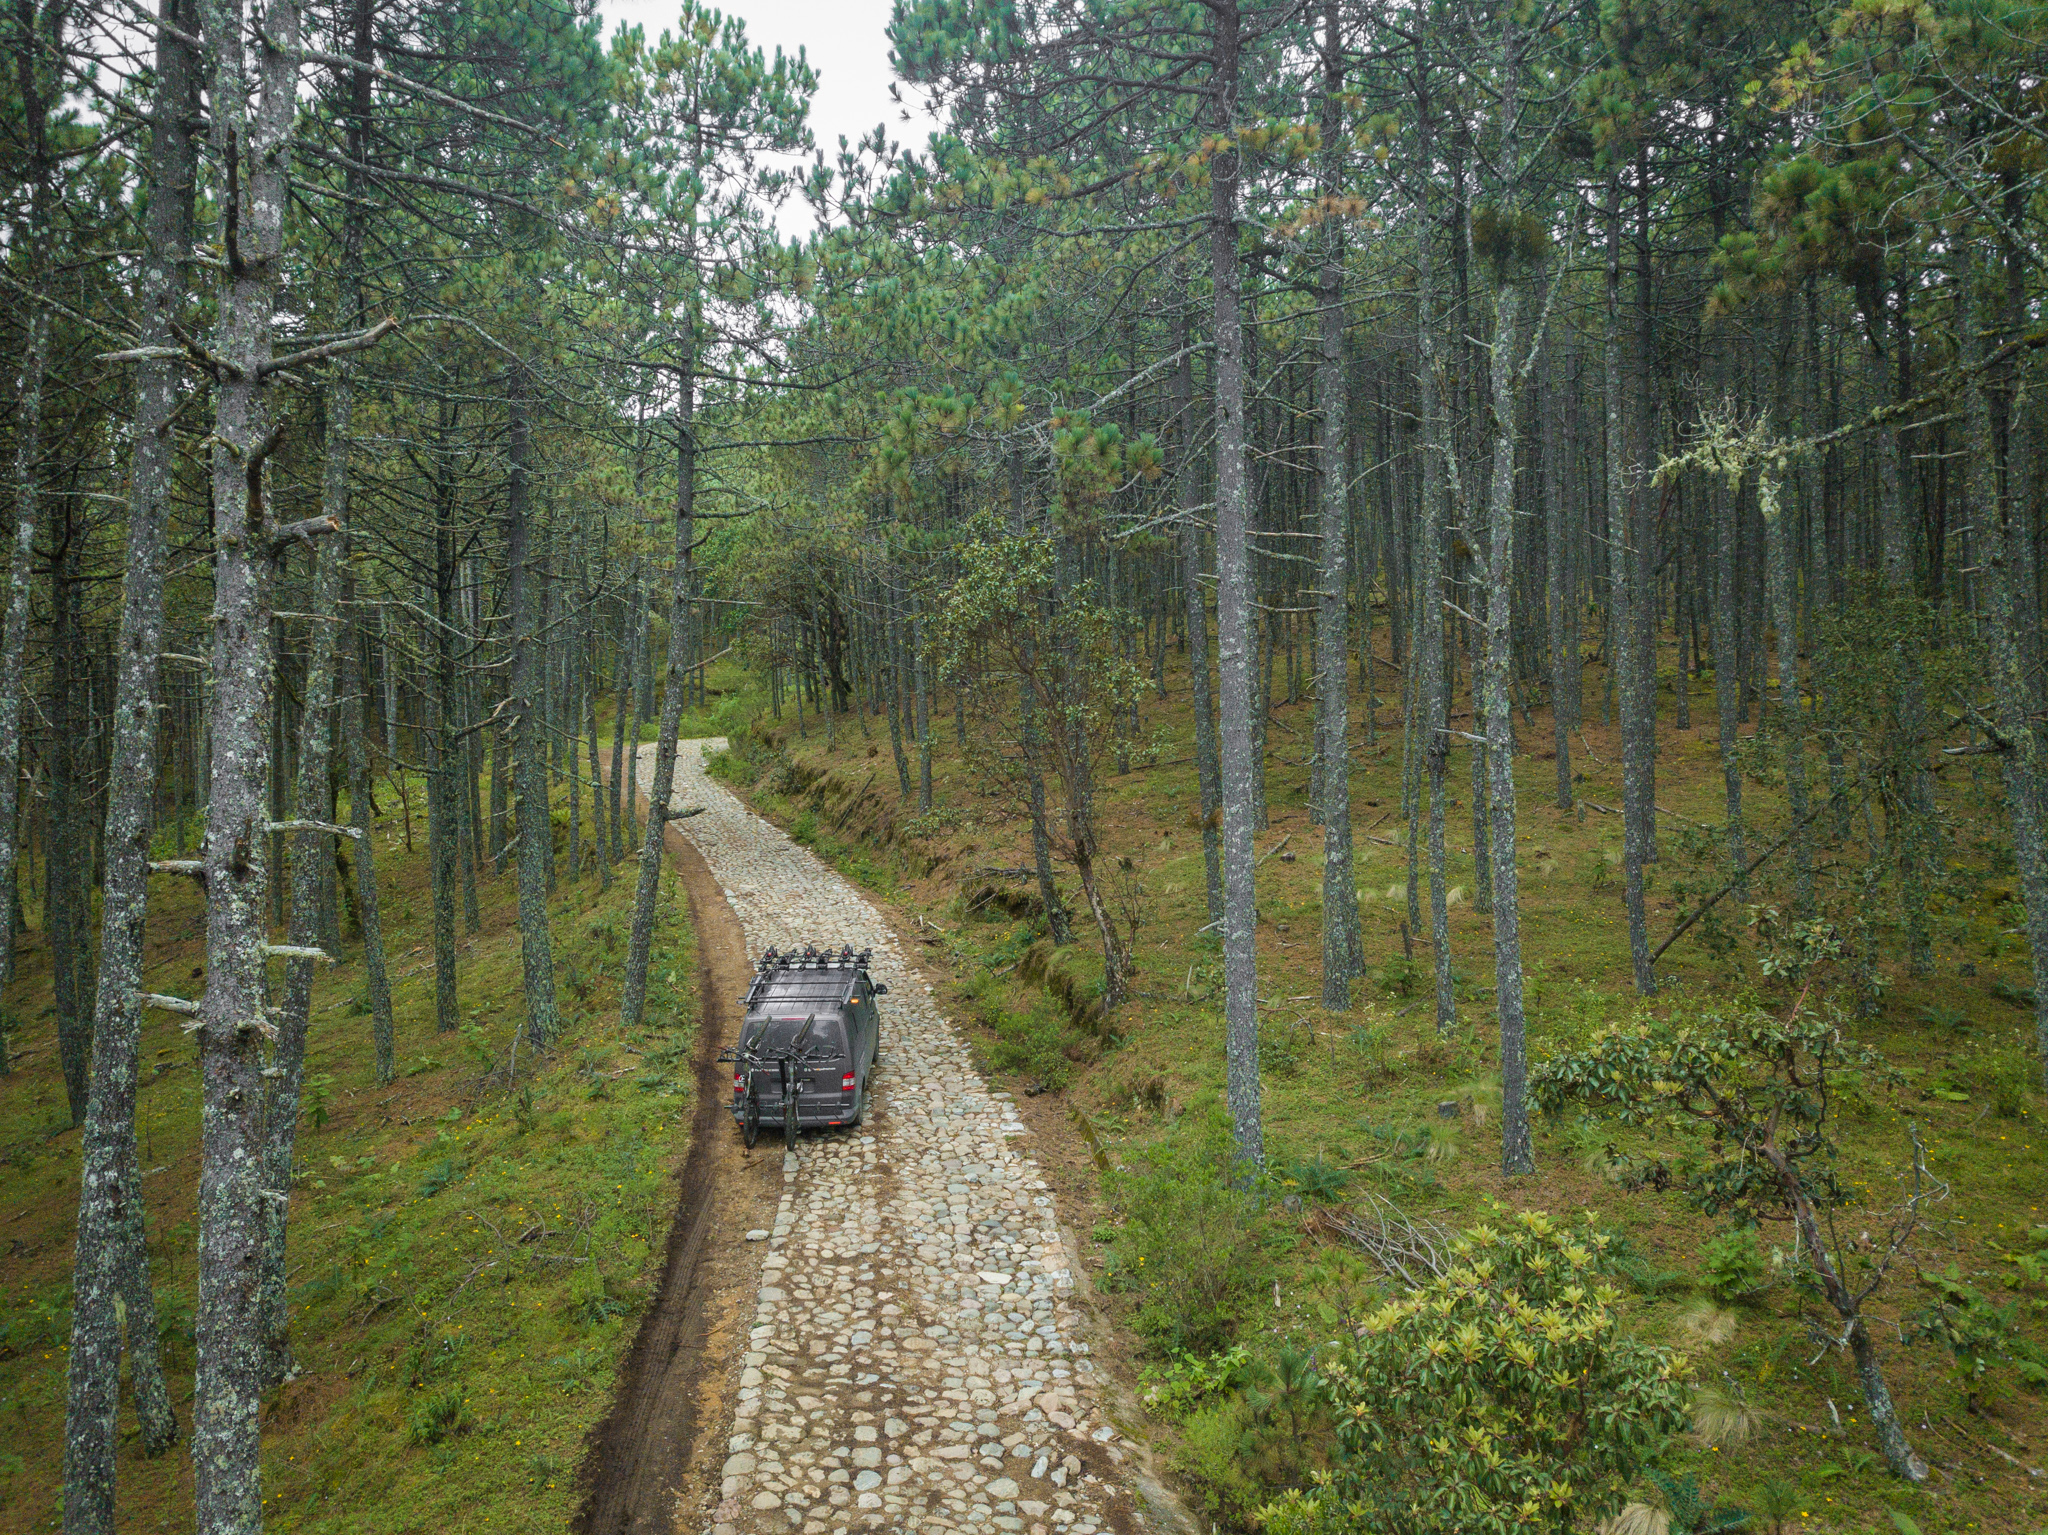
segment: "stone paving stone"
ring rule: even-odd
[[[891,988],[881,1003],[881,1055],[866,1125],[855,1131],[808,1133],[784,1164],[784,1187],[771,1231],[715,1509],[705,1535],[843,1535],[864,1530],[1096,1535],[1119,1489],[1087,1468],[1122,1469],[1127,1445],[1101,1415],[1098,1374],[1078,1333],[1071,1269],[1047,1184],[1017,1143],[1027,1132],[1007,1094],[991,1092],[878,911],[845,879],[705,776],[702,750],[719,742],[681,742],[672,807],[702,806],[704,812],[675,824],[696,844],[725,890],[752,952],[806,942],[873,949],[871,973]],[[646,746],[641,781],[651,779],[653,746]]]

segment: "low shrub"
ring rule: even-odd
[[[1701,1244],[1700,1255],[1709,1290],[1718,1301],[1727,1304],[1743,1299],[1761,1286],[1766,1272],[1766,1265],[1754,1227],[1743,1226],[1718,1233]]]
[[[990,999],[976,1005],[976,1017],[996,1036],[983,1044],[982,1054],[990,1070],[1018,1074],[1047,1091],[1059,1091],[1067,1085],[1073,1068],[1067,1052],[1075,1037],[1068,1029],[1062,1007],[1050,998],[1041,996],[1024,1014],[1015,1013]]]
[[[1149,1366],[1142,1372],[1145,1405],[1160,1416],[1176,1423],[1185,1421],[1199,1408],[1213,1400],[1237,1392],[1249,1378],[1252,1360],[1243,1345],[1234,1345],[1229,1349],[1207,1356],[1179,1350],[1164,1364]]]
[[[1688,1428],[1679,1354],[1623,1336],[1604,1234],[1527,1210],[1466,1232],[1452,1247],[1453,1263],[1444,1277],[1369,1314],[1357,1337],[1332,1346],[1318,1363],[1338,1441],[1333,1465],[1308,1492],[1292,1492],[1264,1510],[1265,1529],[1280,1535],[1399,1529],[1405,1535],[1495,1535],[1534,1530],[1571,1531],[1613,1512],[1674,1437]]]
[[[723,751],[707,751],[705,755],[705,770],[708,777],[734,787],[743,788],[751,787],[760,779],[763,764],[754,754],[742,752],[734,745]]]
[[[1153,1155],[1152,1166],[1113,1177],[1110,1194],[1126,1219],[1120,1231],[1108,1284],[1133,1298],[1132,1326],[1158,1350],[1212,1353],[1231,1344],[1241,1318],[1267,1277],[1260,1245],[1268,1221],[1265,1206],[1252,1192],[1228,1182],[1226,1154],[1191,1153],[1169,1145]]]

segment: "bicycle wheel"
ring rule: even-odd
[[[786,1146],[792,1150],[796,1147],[799,1125],[799,1094],[793,1091],[785,1094],[785,1132]]]
[[[744,1145],[751,1150],[757,1142],[760,1126],[760,1111],[758,1101],[750,1091],[744,1107],[742,1124]]]

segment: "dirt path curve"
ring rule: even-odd
[[[873,948],[873,973],[888,986],[875,1100],[862,1130],[807,1135],[789,1156],[765,1134],[754,1162],[782,1162],[773,1215],[732,1245],[761,1256],[748,1333],[728,1364],[729,1405],[699,1430],[723,1465],[697,1500],[684,1490],[676,1525],[716,1535],[831,1535],[864,1530],[1082,1535],[1143,1528],[1130,1447],[1101,1413],[1101,1378],[1080,1335],[1073,1276],[1048,1185],[1019,1143],[1028,1134],[1007,1094],[991,1092],[883,917],[852,885],[705,776],[700,742],[681,743],[674,808],[704,807],[679,825],[723,889],[750,951],[808,941]],[[705,1373],[720,1364],[707,1348]]]

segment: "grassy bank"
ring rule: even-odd
[[[602,892],[594,871],[561,882],[549,904],[564,1032],[540,1057],[514,1039],[524,1020],[512,876],[479,878],[479,928],[459,935],[460,1032],[434,1030],[430,879],[423,833],[410,851],[400,801],[381,784],[377,855],[394,999],[398,1077],[376,1083],[359,949],[317,974],[290,1231],[293,1333],[300,1373],[265,1406],[263,1473],[269,1527],[302,1531],[563,1530],[577,1502],[574,1474],[659,1269],[687,1139],[698,1006],[686,905],[665,879],[645,1030],[627,1038],[615,1023],[633,897],[630,859]],[[49,1001],[48,954],[32,932],[9,996],[21,1069],[0,1081],[6,1297],[0,1304],[0,1529],[57,1528],[79,1135],[68,1127]],[[190,1428],[198,1114],[195,1043],[166,1014],[146,1014],[139,1126],[164,1345],[181,1422]],[[123,1529],[164,1530],[190,1522],[191,1470],[184,1452],[143,1460],[124,1412],[120,1494]],[[155,883],[146,985],[188,994],[203,958],[203,910],[185,881]]]
[[[1026,823],[961,748],[944,698],[934,710],[934,810],[900,799],[886,720],[841,719],[829,752],[820,726],[763,720],[721,771],[759,806],[851,876],[895,900],[952,979],[941,991],[956,1015],[976,1021],[985,1061],[1023,1093],[1060,1093],[1086,1149],[1078,1161],[1101,1211],[1086,1257],[1129,1329],[1154,1432],[1211,1511],[1238,1527],[1263,1499],[1325,1465],[1330,1438],[1309,1388],[1315,1351],[1370,1307],[1386,1280],[1344,1229],[1389,1202],[1407,1217],[1456,1229],[1486,1218],[1493,1204],[1592,1212],[1619,1237],[1629,1327],[1689,1352],[1701,1430],[1673,1453],[1671,1470],[1751,1513],[1750,1529],[2032,1531],[2048,1526],[2048,1492],[2032,1468],[2048,1449],[2047,1374],[2025,1364],[2048,1305],[2048,1185],[2024,971],[1990,782],[1951,772],[1942,782],[1952,853],[1936,903],[1937,974],[1909,977],[1886,941],[1861,1012],[1845,986],[1847,1026],[1900,1070],[1852,1084],[1833,1129],[1850,1201],[1840,1214],[1852,1252],[1910,1169],[1909,1121],[1950,1191],[1869,1308],[1901,1416],[1938,1475],[1919,1491],[1885,1473],[1833,1314],[1789,1281],[1790,1232],[1778,1225],[1747,1236],[1622,1173],[1623,1155],[1681,1158],[1703,1142],[1674,1127],[1628,1134],[1567,1119],[1538,1122],[1536,1177],[1502,1178],[1490,918],[1475,911],[1468,770],[1461,745],[1452,765],[1451,946],[1460,1018],[1447,1034],[1435,1030],[1428,945],[1408,934],[1397,716],[1354,699],[1352,794],[1368,972],[1344,1013],[1320,1008],[1321,832],[1306,810],[1310,702],[1276,709],[1266,770],[1271,825],[1259,834],[1260,1064],[1270,1177],[1255,1191],[1228,1185],[1220,949],[1209,933],[1186,683],[1169,669],[1165,697],[1148,697],[1131,770],[1104,775],[1097,814],[1106,856],[1134,885],[1136,998],[1108,1017],[1095,1007],[1101,961],[1070,875],[1062,879],[1078,942],[1053,954],[1035,912]],[[1594,674],[1573,811],[1557,811],[1548,717],[1520,722],[1520,869],[1531,1056],[1546,1059],[1650,1013],[1681,1018],[1756,1004],[1784,1013],[1792,997],[1763,967],[1767,946],[1734,901],[1666,954],[1654,1001],[1632,993],[1621,887],[1619,743],[1599,716]],[[1653,944],[1720,879],[1720,768],[1713,728],[1671,729],[1668,680],[1658,786],[1663,860],[1650,872]],[[1924,1326],[1941,1288],[1959,1283],[2002,1309],[2002,1343],[1959,1358]],[[1751,846],[1777,837],[1782,798],[1760,749],[1752,752]],[[1759,908],[1782,896],[1769,868],[1751,896]],[[1703,690],[1692,717],[1713,717]]]

